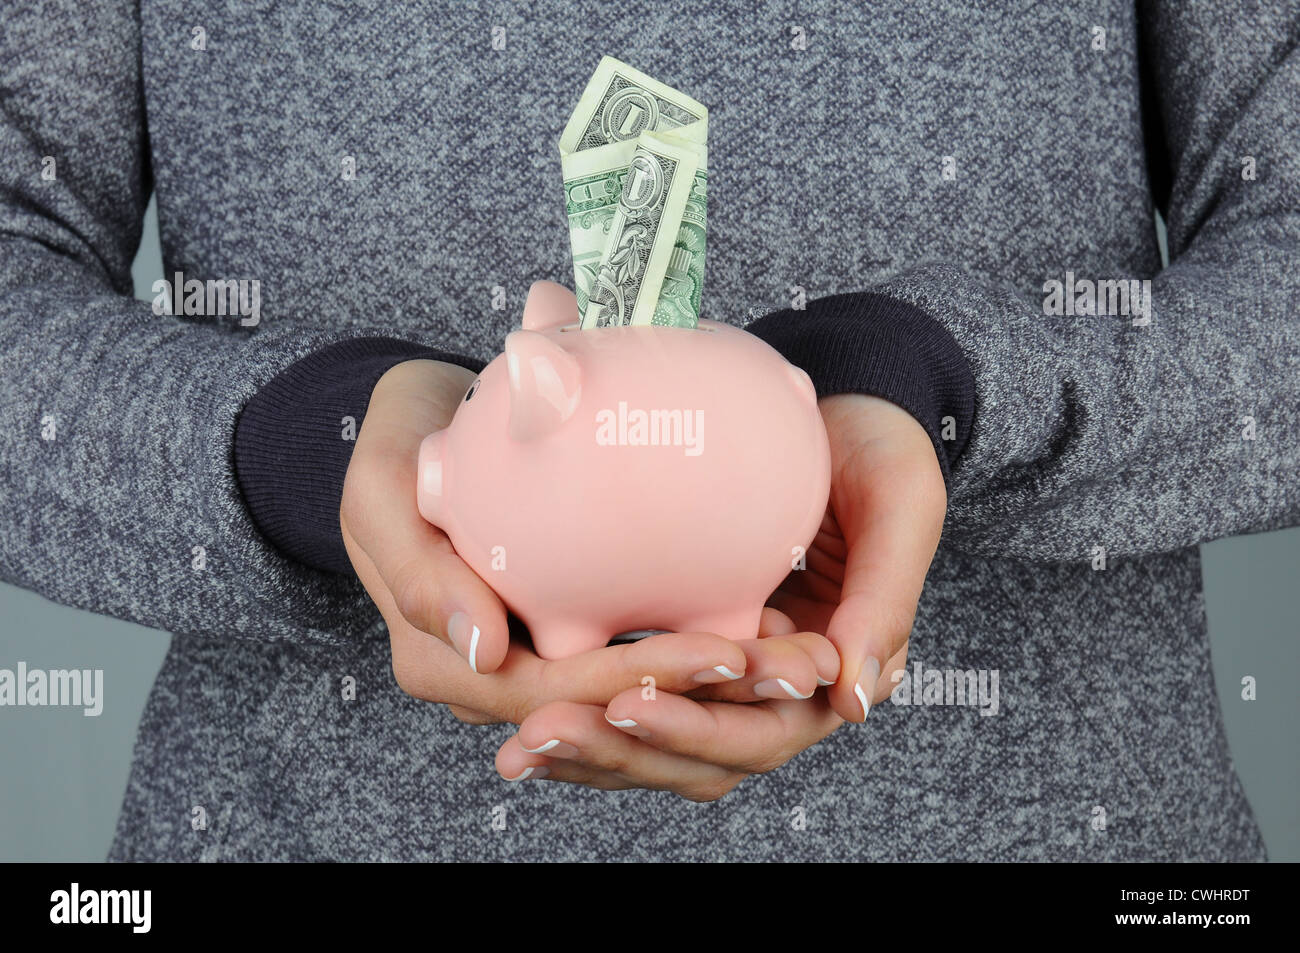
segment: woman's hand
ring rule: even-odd
[[[832,481],[828,512],[808,554],[806,570],[792,572],[768,603],[786,613],[799,628],[826,634],[839,652],[841,667],[837,682],[827,690],[832,706],[847,721],[863,721],[870,706],[886,698],[892,689],[892,673],[905,665],[908,640],[922,588],[939,541],[946,510],[946,487],[930,437],[912,416],[898,406],[878,398],[860,395],[837,395],[819,401],[831,443]]]
[[[430,360],[401,362],[384,374],[374,388],[347,472],[340,509],[340,523],[345,546],[356,573],[389,624],[390,634],[409,630],[442,640],[477,672],[493,672],[504,658],[508,639],[505,607],[489,587],[458,557],[446,535],[422,518],[416,505],[417,451],[424,437],[447,426],[476,375],[456,365]],[[394,640],[394,667],[400,684],[406,675]]]
[[[496,770],[509,781],[546,778],[606,789],[645,788],[668,790],[697,802],[721,798],[750,774],[770,772],[832,732],[843,722],[817,687],[833,683],[839,670],[839,657],[830,642],[817,633],[797,633],[791,620],[770,608],[764,612],[760,639],[733,643],[746,656],[746,677],[686,693],[679,687],[661,683],[635,685],[613,696],[606,704],[563,700],[540,705],[523,719],[519,731],[498,749]],[[650,649],[656,641],[683,637],[660,634],[637,643]]]
[[[677,689],[698,688],[697,672],[722,680],[716,665],[744,671],[745,654],[720,636],[682,635],[644,647],[623,645],[560,663],[546,663],[525,646],[511,646],[505,606],[485,582],[456,554],[448,537],[419,514],[416,501],[418,447],[425,436],[447,426],[476,375],[463,368],[433,360],[404,361],[387,372],[375,386],[346,476],[340,514],[344,542],[356,573],[388,624],[395,679],[403,690],[424,700],[448,703],[460,718],[476,722],[519,720],[539,705],[558,698],[603,702],[647,675]]]

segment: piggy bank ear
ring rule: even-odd
[[[553,431],[571,417],[577,408],[581,387],[581,375],[577,360],[546,336],[535,331],[522,330],[509,333],[505,342],[510,401],[509,424],[511,437],[520,440],[529,440]]]
[[[573,292],[559,284],[547,281],[537,281],[531,286],[525,303],[522,321],[523,329],[538,331],[578,323],[580,317],[578,311],[577,301]]]

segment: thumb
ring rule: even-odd
[[[917,605],[942,527],[943,506],[936,513],[912,479],[900,486],[876,485],[869,491],[862,488],[840,522],[848,550],[839,603],[827,626],[827,637],[836,647],[842,660],[838,682],[828,689],[831,704],[840,716],[852,722],[863,722],[876,697],[878,680],[890,661],[907,646]]]
[[[416,501],[415,452],[400,442],[395,449],[358,444],[346,477],[339,521],[348,555],[375,603],[383,600],[412,627],[448,642],[478,674],[494,672],[504,659],[509,645],[506,610],[497,596],[456,553],[448,536],[420,515]],[[362,575],[362,565],[371,571],[369,579]]]
[[[344,528],[344,541],[355,568],[382,611],[401,617],[414,628],[446,641],[478,675],[494,672],[504,660],[510,643],[505,607],[487,584],[456,553],[447,536],[433,526],[414,528],[413,538],[403,539],[394,533],[371,553]]]

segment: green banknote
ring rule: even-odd
[[[707,188],[707,109],[698,102],[611,57],[603,57],[561,136],[560,147],[577,296],[583,328],[646,323],[694,328],[698,324],[705,259]]]

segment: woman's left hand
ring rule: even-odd
[[[788,615],[799,628],[826,634],[838,651],[842,666],[837,680],[827,693],[833,707],[847,721],[862,722],[871,706],[890,696],[894,673],[906,664],[908,643],[919,598],[942,532],[947,502],[945,481],[929,434],[905,409],[877,397],[848,394],[822,398],[819,403],[830,440],[832,472],[830,503],[821,528],[808,552],[806,570],[792,572],[768,603]]]
[[[497,771],[509,779],[547,777],[610,789],[639,787],[670,790],[697,802],[721,798],[749,775],[774,770],[839,727],[844,720],[863,721],[870,707],[890,694],[892,672],[905,664],[908,640],[919,596],[941,534],[946,508],[946,489],[934,448],[926,431],[903,409],[879,398],[842,394],[819,401],[831,444],[832,482],[828,512],[808,555],[807,569],[792,572],[771,599],[763,621],[764,659],[778,643],[789,658],[776,667],[792,673],[800,656],[816,668],[816,686],[751,665],[743,681],[700,689],[687,696],[634,688],[614,697],[606,708],[557,701],[532,712],[497,753]]]

